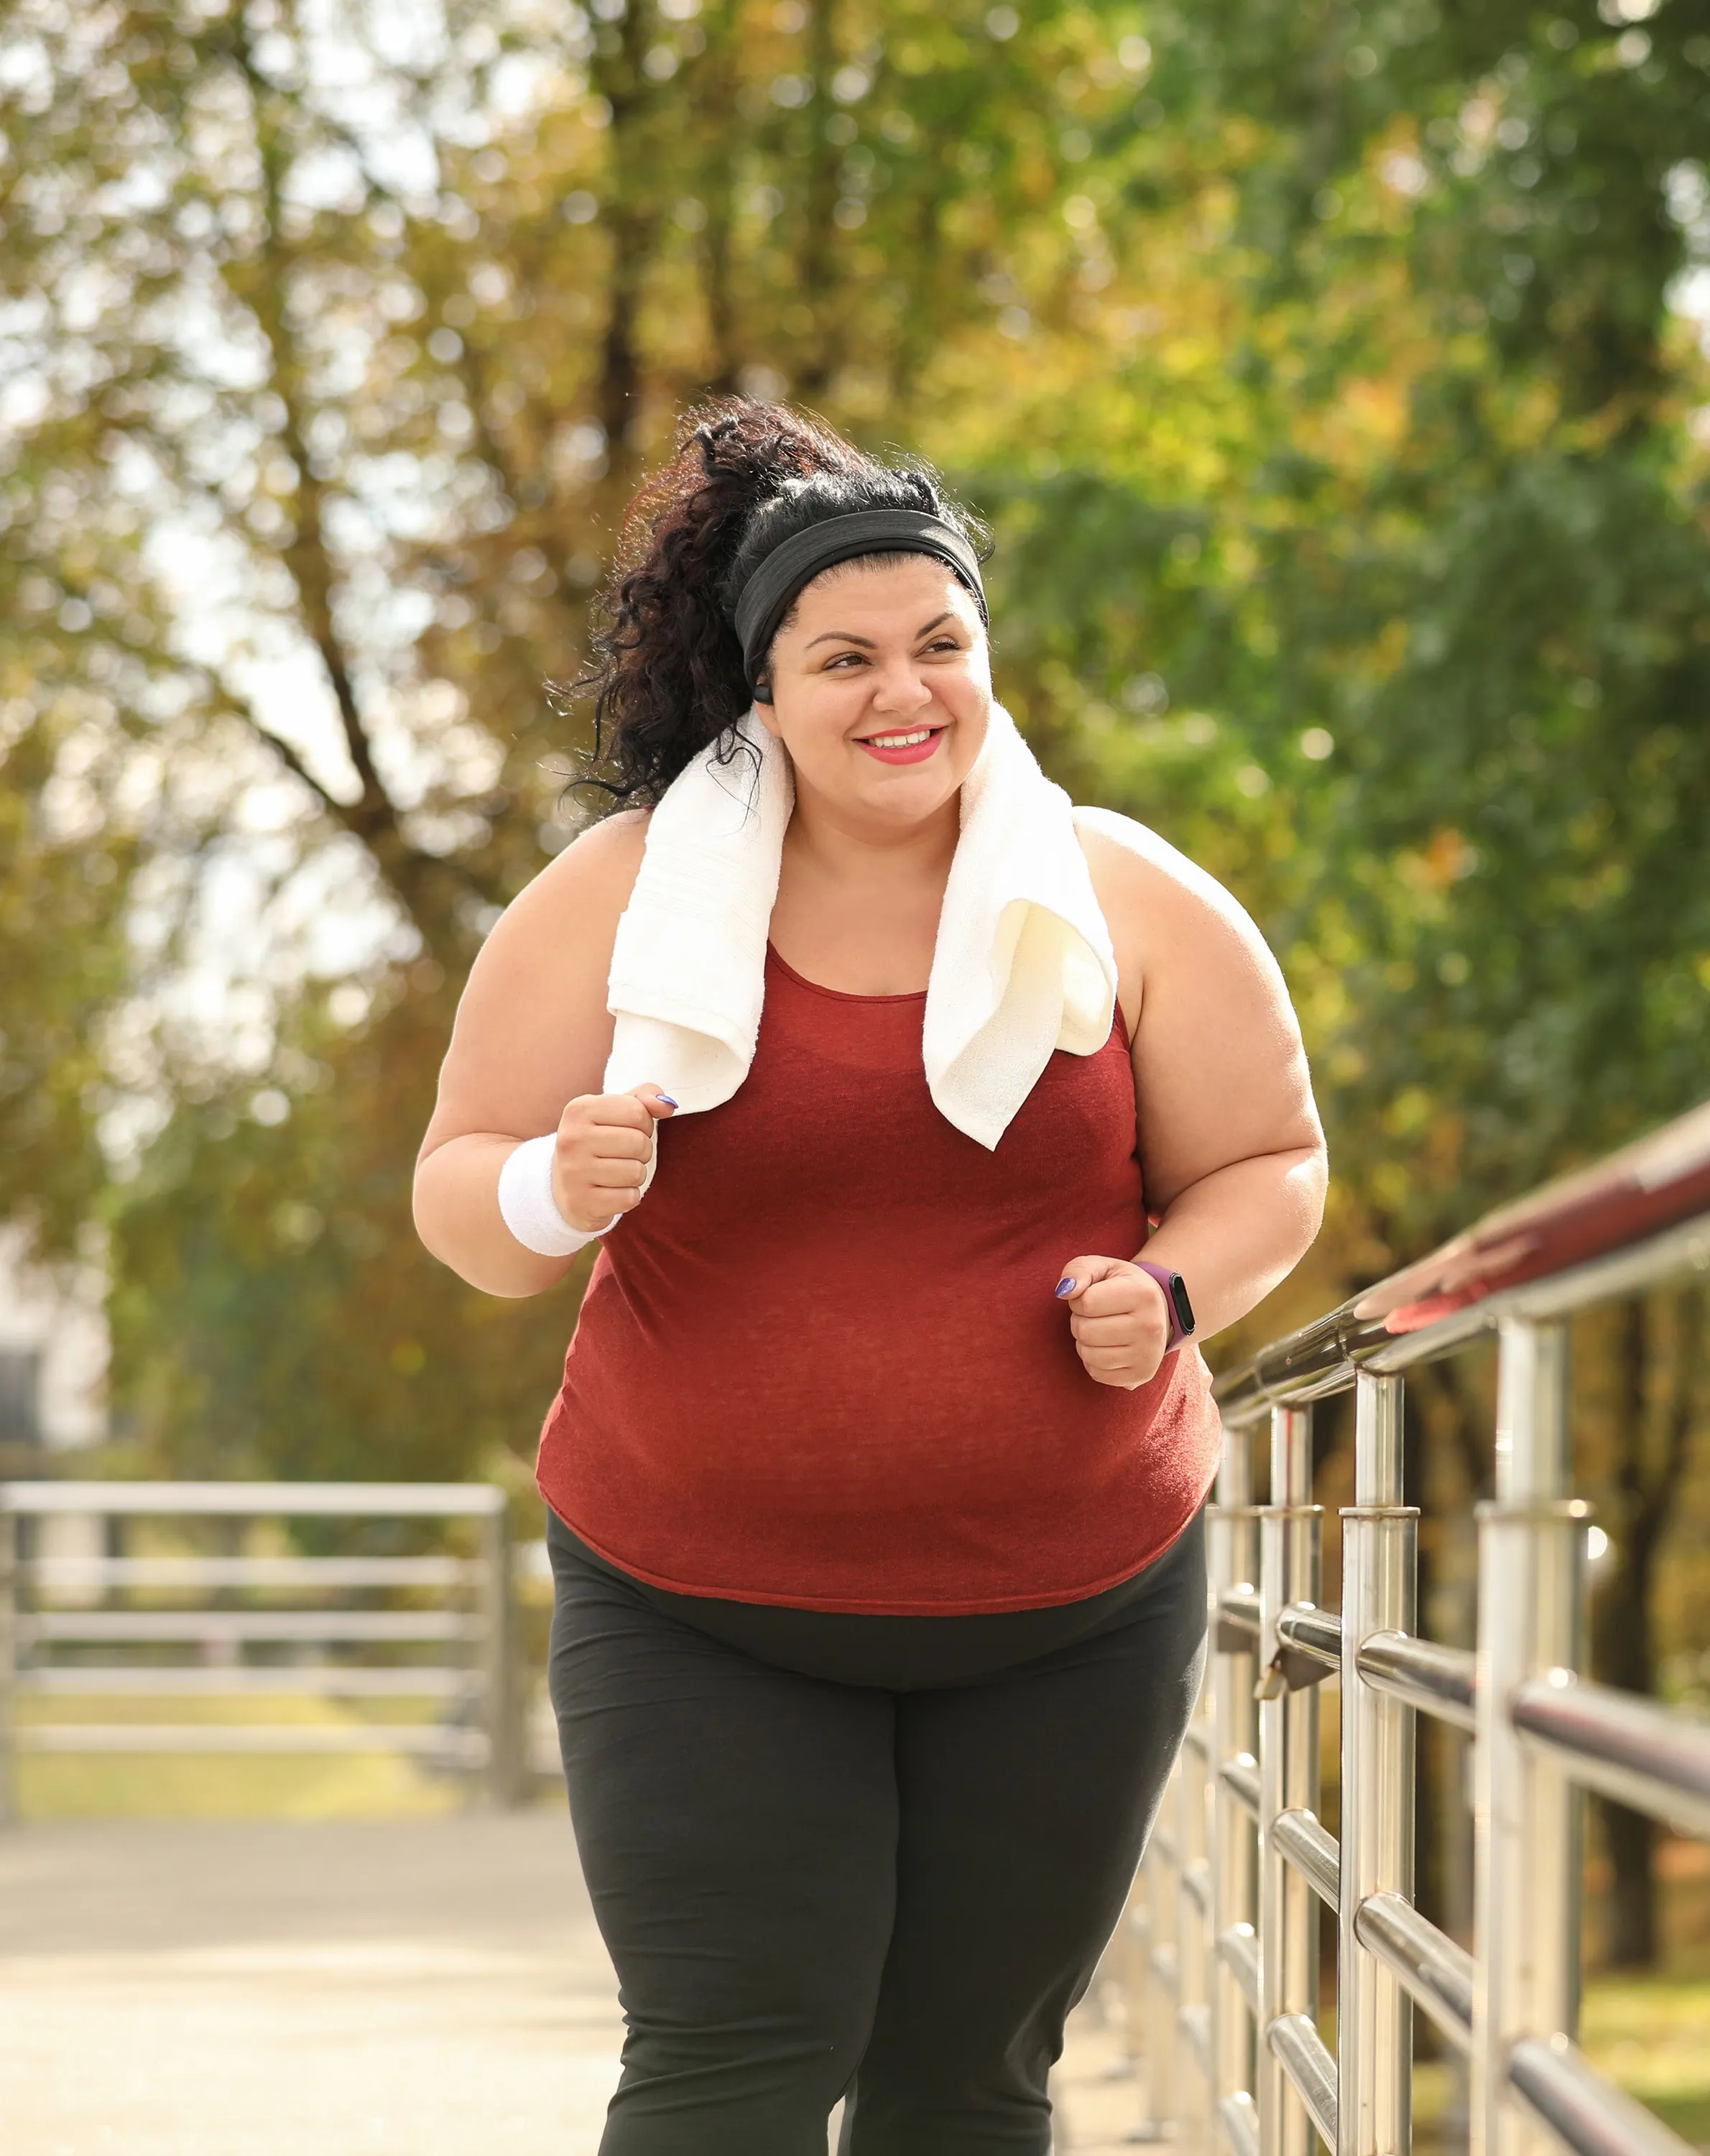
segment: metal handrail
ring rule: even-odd
[[[1518,1688],[1510,1710],[1516,1729],[1558,1760],[1577,1784],[1664,1820],[1684,1834],[1710,1836],[1710,1722],[1579,1680],[1569,1671],[1556,1670]]]
[[[1587,1507],[1569,1494],[1564,1318],[1590,1304],[1710,1270],[1710,1105],[1609,1160],[1489,1215],[1464,1235],[1262,1353],[1216,1384],[1225,1445],[1208,1537],[1214,1652],[1140,1878],[1150,1947],[1127,2005],[1147,2078],[1149,2116],[1130,2138],[1182,2138],[1208,2156],[1220,2135],[1235,2156],[1308,2156],[1314,2133],[1338,2156],[1410,2156],[1412,2014],[1417,2006],[1469,2060],[1472,2156],[1535,2156],[1561,2144],[1583,2156],[1688,2156],[1670,2128],[1595,2073],[1576,2049],[1579,1792],[1590,1789],[1697,1834],[1710,1835],[1710,1722],[1587,1682],[1577,1675]],[[1499,1340],[1495,1499],[1478,1508],[1478,1643],[1472,1653],[1418,1637],[1415,1514],[1403,1502],[1402,1373],[1493,1332]],[[1432,1926],[1413,1905],[1414,1730],[1420,1712],[1470,1732],[1475,1831],[1473,1952]],[[1317,1606],[1323,1513],[1312,1502],[1311,1402],[1350,1388],[1355,1393],[1354,1502],[1341,1512],[1343,1609]],[[1318,1818],[1319,1681],[1334,1672],[1341,1684],[1341,1837]],[[1336,2051],[1318,2033],[1316,1899],[1334,1912],[1339,1933]],[[1269,1419],[1270,1503],[1253,1504],[1254,1426]]]
[[[1339,1909],[1339,1850],[1336,1840],[1310,1811],[1291,1810],[1277,1814],[1271,1823],[1272,1845],[1332,1911]]]
[[[1309,2018],[1303,2014],[1277,2017],[1266,2030],[1267,2047],[1281,2065],[1296,2093],[1299,2096],[1309,2120],[1324,2143],[1334,2150],[1338,2138],[1338,2091],[1335,2061]]]
[[[19,1753],[221,1753],[266,1754],[390,1751],[482,1773],[491,1795],[508,1803],[521,1794],[523,1778],[505,1492],[494,1485],[96,1482],[62,1480],[0,1484],[0,1824],[17,1817],[16,1768]],[[471,1521],[479,1529],[479,1557],[40,1556],[19,1553],[20,1523],[63,1516]],[[440,1703],[434,1722],[361,1719],[335,1722],[20,1721],[16,1702],[98,1698],[276,1698],[285,1696]],[[252,1663],[245,1650],[269,1645],[286,1649],[449,1646],[437,1663]],[[189,1595],[260,1594],[294,1599],[291,1607],[159,1606],[158,1598],[176,1589]],[[350,1608],[325,1598],[365,1591],[438,1596],[438,1607]],[[213,1650],[220,1658],[210,1666],[124,1656],[124,1650],[176,1647]],[[89,1600],[141,1594],[148,1606],[86,1608]],[[56,1659],[60,1650],[108,1650],[105,1661]]]
[[[1219,1779],[1236,1798],[1245,1810],[1257,1820],[1259,1815],[1261,1798],[1257,1763],[1250,1754],[1241,1753],[1222,1762],[1219,1768]]]
[[[1507,2063],[1508,2082],[1532,2112],[1578,2156],[1677,2156],[1684,2143],[1643,2106],[1596,2075],[1569,2039],[1561,2036],[1548,2041],[1524,2039],[1514,2045]]]
[[[1397,1894],[1383,1893],[1370,1897],[1360,1906],[1354,1920],[1355,1936],[1395,1974],[1411,1998],[1462,2051],[1472,2043],[1474,1992],[1474,1966],[1472,1956]]]
[[[1710,1105],[1707,1104],[1591,1168],[1551,1183],[1526,1199],[1500,1208],[1421,1261],[1390,1276],[1313,1322],[1272,1344],[1217,1382],[1215,1392],[1226,1428],[1257,1418],[1272,1406],[1303,1403],[1349,1389],[1359,1369],[1379,1361],[1386,1373],[1405,1366],[1387,1353],[1416,1340],[1421,1348],[1406,1361],[1430,1360],[1512,1317],[1549,1318],[1647,1284],[1644,1274],[1600,1270],[1593,1261],[1632,1257],[1632,1246],[1648,1241],[1663,1275],[1710,1267]],[[1545,1291],[1528,1302],[1518,1291],[1535,1281]],[[1563,1305],[1558,1298],[1564,1283],[1577,1301]],[[1655,1232],[1684,1223],[1672,1236]]]
[[[1475,1727],[1476,1677],[1474,1656],[1468,1651],[1393,1633],[1375,1635],[1360,1642],[1358,1656],[1359,1672],[1368,1684],[1443,1721],[1470,1731]]]
[[[1279,1644],[1332,1669],[1339,1669],[1341,1653],[1340,1620],[1336,1613],[1322,1610],[1309,1604],[1297,1604],[1280,1612],[1276,1623]]]

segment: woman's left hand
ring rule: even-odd
[[[1069,1308],[1071,1329],[1083,1366],[1096,1382],[1131,1390],[1149,1381],[1160,1368],[1171,1327],[1164,1291],[1155,1278],[1129,1260],[1085,1255],[1071,1260],[1064,1267],[1056,1292]]]

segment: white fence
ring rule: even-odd
[[[62,1481],[0,1483],[0,1822],[15,1818],[18,1753],[402,1752],[479,1777],[496,1802],[516,1801],[523,1782],[519,1664],[504,1491],[489,1485],[83,1482]],[[476,1547],[473,1555],[43,1555],[26,1525],[75,1516],[106,1521],[469,1522]],[[358,1716],[325,1721],[82,1719],[69,1709],[57,1720],[45,1702],[305,1698],[406,1703],[417,1710],[409,1719]]]

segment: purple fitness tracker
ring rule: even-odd
[[[1139,1269],[1151,1276],[1162,1286],[1170,1319],[1170,1330],[1165,1353],[1172,1353],[1195,1332],[1195,1321],[1186,1285],[1181,1275],[1165,1267],[1139,1258],[1134,1261]]]

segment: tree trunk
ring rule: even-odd
[[[813,91],[806,111],[808,131],[804,182],[804,214],[797,271],[801,298],[812,316],[809,340],[797,369],[796,393],[808,401],[822,396],[830,380],[836,356],[836,338],[827,313],[835,280],[833,211],[837,196],[838,153],[827,138],[824,119],[831,110],[830,79],[836,68],[838,40],[835,0],[817,0],[809,18],[807,59]]]
[[[1636,1297],[1622,1311],[1616,1348],[1617,1484],[1624,1517],[1617,1527],[1614,1565],[1603,1594],[1596,1671],[1602,1681],[1642,1695],[1651,1689],[1652,1646],[1648,1623],[1653,1538],[1645,1533],[1643,1481],[1648,1352],[1647,1306]],[[1600,1806],[1611,1873],[1607,1961],[1615,1968],[1649,1968],[1656,1958],[1656,1918],[1652,1824],[1647,1817],[1606,1799]]]
[[[734,393],[738,387],[739,323],[732,281],[734,227],[738,166],[736,136],[716,126],[717,116],[735,109],[738,82],[735,10],[730,1],[715,13],[703,17],[709,43],[699,74],[700,96],[708,131],[717,146],[705,169],[706,217],[700,250],[711,361],[704,388],[709,395],[723,397]]]
[[[643,290],[651,272],[662,218],[656,179],[649,167],[650,122],[657,100],[643,73],[643,60],[655,21],[654,10],[628,7],[608,43],[602,38],[589,76],[611,110],[607,131],[608,195],[603,214],[610,244],[607,315],[593,401],[605,438],[607,468],[600,495],[613,536],[639,473],[643,369],[637,330]]]

